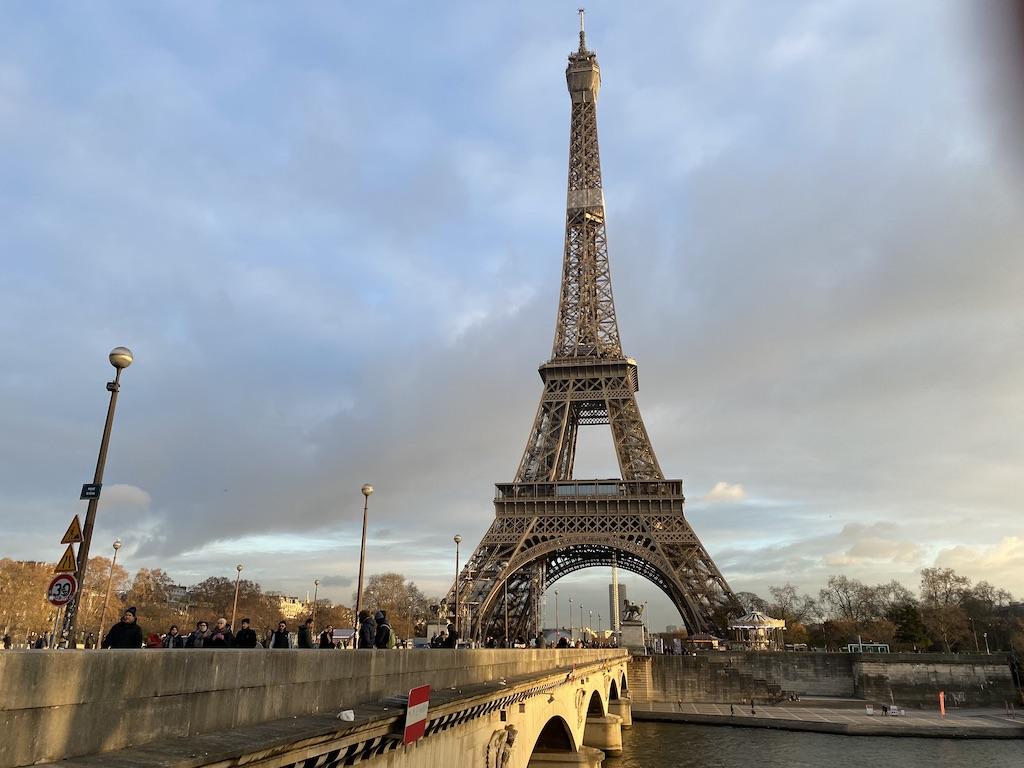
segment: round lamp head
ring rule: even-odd
[[[237,564],[236,567],[236,571],[238,571],[240,573],[243,569],[243,565],[241,564]]]
[[[318,586],[320,582],[319,579],[315,579],[314,582],[315,586]]]
[[[129,367],[133,361],[133,353],[126,347],[120,346],[114,348],[109,354],[109,360],[112,366],[118,369],[123,369]]]
[[[460,544],[463,539],[461,535],[457,534],[456,534],[453,539],[456,544]]]
[[[119,550],[120,549],[122,545],[122,541],[119,539],[115,539],[112,545],[115,551]]]
[[[361,489],[362,494],[366,497],[368,497],[374,492],[374,488],[371,484],[367,483],[362,486]]]

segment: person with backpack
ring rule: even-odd
[[[376,626],[376,630],[374,642],[374,647],[378,649],[392,649],[396,647],[397,643],[396,636],[386,617],[385,611],[378,611],[375,615]]]
[[[358,649],[374,649],[375,643],[376,631],[374,621],[370,614],[367,610],[361,610],[359,616]]]

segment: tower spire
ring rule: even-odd
[[[585,9],[582,7],[578,8],[580,25],[579,38],[579,53],[586,53],[584,22]]]

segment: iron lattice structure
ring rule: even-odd
[[[665,480],[634,397],[638,389],[637,362],[623,355],[615,312],[609,264],[596,113],[601,74],[595,53],[587,49],[581,23],[579,50],[570,54],[566,77],[572,103],[564,256],[558,312],[551,359],[539,368],[544,391],[513,483],[496,485],[495,520],[459,574],[458,593],[464,635],[504,637],[507,608],[509,637],[525,637],[539,631],[542,593],[562,576],[587,567],[616,565],[648,578],[672,600],[691,632],[720,631],[728,614],[740,612],[735,596],[684,516],[682,480]],[[579,426],[609,424],[622,478],[613,480],[573,480],[573,467]],[[455,606],[455,584],[446,601]]]

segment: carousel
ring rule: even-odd
[[[765,651],[780,651],[784,649],[784,640],[785,620],[775,619],[757,611],[753,611],[730,622],[729,628],[735,646],[741,646],[750,650]]]

